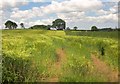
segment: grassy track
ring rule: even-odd
[[[103,34],[98,32],[98,36],[99,37],[95,37],[93,35],[97,36],[97,33],[91,35],[91,38],[87,35],[77,35],[78,30],[75,35],[69,31],[67,31],[67,33],[63,31],[59,31],[39,30],[3,30],[2,37],[2,46],[3,66],[3,82],[6,81],[36,82],[88,82],[102,82],[117,81],[118,67],[118,41],[116,35],[113,37],[106,33],[107,38],[101,37],[100,38],[99,36]],[[108,67],[104,69],[108,70],[106,71],[105,72],[103,67],[104,67]],[[112,78],[111,80],[109,76],[113,77]],[[97,61],[94,60],[96,59]]]

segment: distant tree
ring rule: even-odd
[[[97,31],[99,29],[95,26],[92,26],[91,29],[93,31]]]
[[[5,28],[14,29],[18,28],[17,27],[17,24],[16,23],[9,20],[5,22]]]
[[[118,30],[117,25],[114,30],[117,31]]]
[[[12,21],[8,20],[9,21],[5,22],[5,28],[13,29],[12,28]]]
[[[16,29],[18,25],[14,22],[12,24],[13,29]]]
[[[50,30],[51,26],[52,25],[47,25],[47,29]]]
[[[111,28],[104,28],[100,29],[97,30],[101,31],[113,31],[113,29]]]
[[[30,29],[37,29],[48,30],[48,26],[44,25],[35,25],[29,28]]]
[[[120,28],[116,29],[119,31],[120,31]]]
[[[33,29],[33,27],[28,28],[31,29]]]
[[[25,30],[24,23],[20,23],[21,28],[24,28]]]
[[[64,20],[60,19],[56,19],[56,20],[52,22],[52,27],[57,28],[59,30],[61,30],[65,29],[66,26],[66,22]]]
[[[67,26],[66,30],[70,30],[69,26],[68,28]]]
[[[77,28],[75,25],[74,30],[77,30],[78,27]]]

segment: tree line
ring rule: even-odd
[[[54,28],[54,29],[58,30],[62,30],[66,28],[66,22],[64,20],[60,19],[57,19],[53,21],[52,24],[53,25],[35,25],[29,28],[30,29],[41,29],[50,30]]]
[[[117,28],[114,29],[110,28],[102,28],[100,29],[95,26],[92,26],[91,29],[91,31],[111,31],[120,30],[120,28],[115,27]]]
[[[52,24],[53,25],[35,25],[28,28],[31,29],[40,29],[47,30],[51,30],[51,28],[53,28],[57,30],[73,30],[78,31],[76,30],[80,31],[78,30],[83,31],[87,31],[85,30],[81,30],[77,28],[79,27],[76,26],[72,28],[74,29],[72,29],[68,27],[66,27],[66,22],[64,20],[60,19],[57,19],[53,21]],[[91,30],[86,30],[89,31],[109,31],[120,30],[120,28],[114,28],[116,29],[108,28],[104,28],[100,29],[96,27],[98,26],[93,26],[92,25]],[[15,29],[19,26],[14,22],[9,20],[5,22],[5,28],[11,29]],[[25,29],[24,23],[23,23],[18,24],[22,27],[21,28]]]
[[[16,29],[18,27],[17,23],[9,20],[5,22],[5,28],[12,29]],[[24,26],[24,23],[20,23],[20,25],[22,28],[26,28]]]

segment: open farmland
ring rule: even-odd
[[[66,32],[62,31],[39,30],[38,30],[30,30],[25,29],[27,30],[2,30],[2,44],[3,72],[3,79],[2,77],[3,82],[8,81],[8,82],[12,81],[29,82],[113,82],[118,81],[118,47],[117,30],[115,34],[113,31],[114,37],[113,35],[109,36],[108,32],[102,32],[101,33],[97,32],[93,33],[92,34],[91,36],[87,35],[74,34],[74,35],[69,31]],[[105,36],[99,37],[102,33],[106,34]],[[96,33],[98,33],[98,38],[96,34]]]

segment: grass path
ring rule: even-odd
[[[93,55],[92,54],[91,58],[93,62],[93,64],[95,67],[97,71],[96,73],[100,73],[100,74],[105,76],[106,78],[107,76],[108,81],[111,82],[117,82],[118,80],[118,71],[113,71],[104,61],[100,60],[97,56]],[[62,76],[62,62],[63,64],[66,60],[66,57],[65,50],[61,48],[57,49],[56,48],[56,52],[57,60],[54,65],[55,66],[51,67],[50,72],[53,72],[55,74],[51,76],[47,81],[50,82],[59,82],[59,78],[61,74]]]
[[[113,82],[117,82],[118,80],[118,71],[113,71],[106,63],[102,61],[94,55],[92,55],[91,58],[93,61],[93,63],[97,71],[97,73],[99,73],[106,76],[108,79],[108,81]]]
[[[64,63],[66,59],[66,57],[65,50],[62,48],[58,48],[60,49],[56,49],[57,60],[54,65],[54,67],[51,67],[53,71],[53,69],[57,70],[55,71],[53,76],[47,80],[49,80],[49,82],[58,82],[59,80],[60,75],[62,74],[62,69],[61,71],[62,67],[62,63]]]

